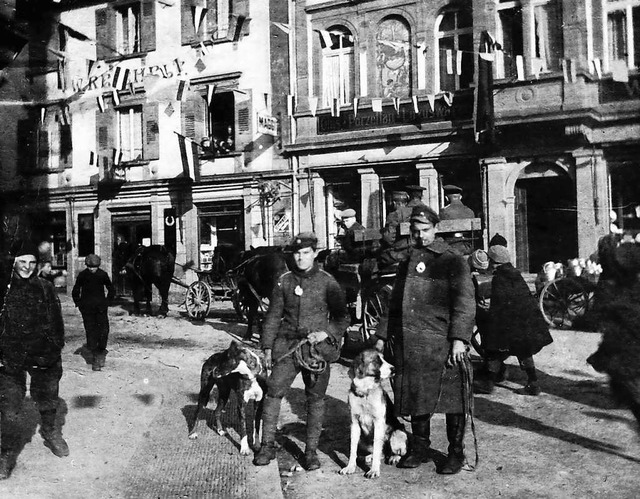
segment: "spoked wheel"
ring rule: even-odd
[[[589,297],[584,287],[579,281],[569,278],[560,278],[549,282],[545,285],[540,293],[539,300],[539,307],[547,323],[552,327],[563,329],[570,329],[576,319],[583,316],[587,310],[589,303]]]
[[[213,298],[213,294],[211,289],[208,284],[202,281],[196,281],[188,287],[186,294],[185,305],[189,317],[195,320],[204,320],[209,312]]]
[[[392,288],[390,284],[386,284],[366,299],[363,308],[363,321],[361,329],[362,342],[366,342],[374,335],[382,317],[387,311]]]
[[[240,289],[236,286],[231,293],[231,298],[234,309],[239,319],[243,321],[246,321],[248,317],[248,307],[244,299],[243,294]]]

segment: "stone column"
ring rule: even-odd
[[[481,158],[481,166],[485,169],[486,175],[486,184],[483,188],[483,204],[485,210],[487,238],[489,239],[497,232],[503,235],[507,240],[510,250],[515,253],[515,231],[514,208],[515,197],[513,192],[507,192],[506,186],[508,170],[508,165],[504,157]],[[512,255],[512,260],[515,261],[515,254]]]
[[[419,175],[419,185],[426,189],[423,194],[423,202],[437,213],[440,211],[439,192],[438,173],[433,164],[433,163],[428,162],[417,163],[416,167]]]
[[[253,219],[252,214],[252,205],[253,201],[252,194],[252,186],[249,184],[243,186],[242,197],[243,195],[243,217],[244,239],[244,251],[254,244],[253,238],[252,223]],[[265,230],[263,226],[262,230]]]
[[[598,238],[609,233],[610,218],[609,214],[610,202],[608,195],[608,170],[606,161],[603,155],[603,151],[598,149],[579,149],[572,152],[575,163],[578,247],[578,256],[585,258],[596,250]]]
[[[366,228],[380,229],[381,225],[380,216],[381,218],[381,201],[380,182],[378,174],[371,168],[363,168],[357,170],[360,176],[361,190],[361,219],[360,223]]]

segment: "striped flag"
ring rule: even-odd
[[[70,125],[70,117],[69,108],[66,104],[61,107],[61,123],[66,126]]]
[[[293,95],[287,95],[287,115],[289,116],[293,116],[295,112],[295,96]]]
[[[196,168],[196,165],[199,165],[197,145],[193,140],[177,132],[173,132],[177,134],[183,168],[183,172],[184,176],[192,179],[193,180],[199,180],[199,168]]]
[[[101,94],[97,96],[97,101],[98,107],[101,113],[104,113],[106,107],[103,95]]]
[[[216,86],[211,84],[212,85],[207,85],[207,102],[211,107],[214,94],[215,94]]]
[[[602,79],[602,71],[601,60],[599,59],[593,59],[591,62],[594,69],[595,74],[597,75],[598,79]]]
[[[90,151],[89,158],[89,165],[94,165],[95,161],[95,155],[94,151]]]
[[[126,88],[129,78],[129,69],[121,68],[122,67],[117,67],[114,72],[112,87],[118,90],[123,90]]]
[[[112,160],[114,166],[118,166],[121,163],[123,154],[120,148],[114,148],[113,151],[113,156]]]
[[[114,106],[119,106],[120,104],[120,99],[118,91],[115,89],[112,90],[112,95]]]
[[[206,8],[198,6],[192,6],[193,23],[195,32],[197,34],[199,30],[203,20],[206,14],[207,10]]]
[[[339,99],[335,98],[333,98],[331,104],[331,116],[334,117],[339,117],[340,115],[340,103]]]
[[[178,87],[177,91],[176,100],[180,101],[184,100],[185,95],[189,85],[189,80],[185,79],[180,79],[178,83]]]

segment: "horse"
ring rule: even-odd
[[[239,273],[237,285],[240,300],[244,306],[248,327],[243,339],[248,340],[252,339],[254,322],[261,330],[261,310],[263,306],[263,299],[270,299],[279,277],[291,267],[291,262],[281,248],[253,248],[243,254],[241,263],[236,268]]]
[[[152,315],[151,301],[152,297],[152,286],[155,285],[161,295],[161,304],[157,314],[165,318],[169,310],[168,303],[168,295],[174,272],[175,264],[175,257],[168,249],[161,245],[139,246],[124,266],[132,288],[134,301],[134,314],[140,314],[140,303],[141,299],[146,299],[146,314]]]

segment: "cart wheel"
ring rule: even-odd
[[[567,329],[571,328],[575,320],[585,314],[589,304],[589,297],[584,287],[579,281],[569,278],[560,278],[549,282],[545,285],[540,293],[539,300],[539,307],[547,323],[552,327],[563,329]]]
[[[362,342],[367,342],[375,333],[378,325],[382,317],[387,311],[392,288],[389,284],[386,284],[365,300],[363,312],[363,323],[361,329]]]
[[[213,296],[211,289],[208,284],[202,281],[196,281],[187,288],[185,300],[185,306],[189,317],[195,320],[204,320],[208,314],[210,309]]]

